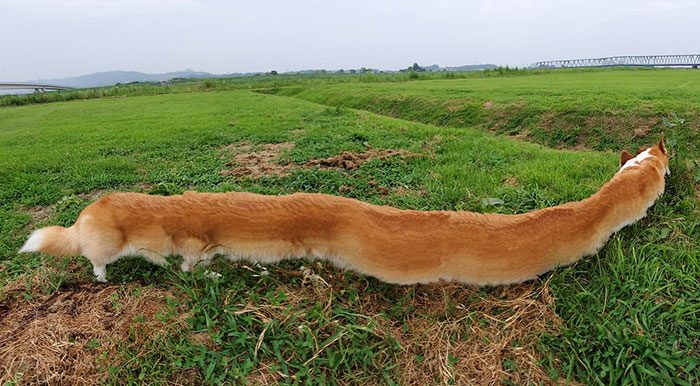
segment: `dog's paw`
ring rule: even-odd
[[[94,266],[93,269],[94,274],[97,282],[105,283],[107,282],[106,275],[106,266],[102,265],[104,266]]]

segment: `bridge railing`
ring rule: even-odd
[[[692,67],[697,68],[700,64],[700,54],[691,54],[687,55],[657,55],[635,56],[618,56],[595,58],[577,59],[542,61],[534,63],[532,67],[537,68],[563,68],[588,67],[636,66],[661,67]]]

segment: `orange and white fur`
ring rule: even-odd
[[[306,257],[325,259],[337,265],[393,283],[424,283],[443,280],[479,285],[493,285],[521,282],[596,252],[614,232],[644,217],[647,210],[663,192],[668,165],[668,156],[662,139],[658,144],[641,152],[635,157],[625,151],[621,154],[620,171],[598,191],[584,200],[516,215],[484,214],[462,211],[416,211],[373,205],[353,199],[321,194],[295,194],[283,196],[271,196],[246,193],[187,193],[175,196],[157,196],[134,193],[115,193],[105,196],[84,209],[73,226],[67,228],[55,226],[35,230],[19,252],[41,252],[56,256],[84,255],[92,262],[97,280],[106,282],[106,266],[127,255],[141,255],[155,264],[166,265],[165,255],[183,256],[182,271],[188,271],[199,262],[207,263],[216,255],[224,255],[233,260],[245,259],[265,263],[291,258]]]

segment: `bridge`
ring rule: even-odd
[[[22,83],[0,83],[0,89],[10,89],[14,90],[23,89],[32,89],[36,92],[44,92],[48,90],[69,90],[73,89],[72,87],[60,86],[44,84]]]
[[[657,55],[635,56],[618,56],[595,58],[581,59],[559,60],[545,61],[537,62],[531,67],[538,68],[564,68],[587,67],[608,67],[619,66],[642,67],[687,67],[698,68],[700,65],[700,54],[691,54],[687,55]]]

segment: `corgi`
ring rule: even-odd
[[[571,264],[584,256],[596,253],[612,234],[644,217],[648,209],[663,192],[669,160],[662,136],[659,143],[634,156],[625,150],[620,154],[620,170],[592,196],[583,200],[516,215],[474,213],[465,211],[418,211],[368,204],[355,199],[322,194],[299,193],[280,197],[239,192],[219,193],[187,192],[183,195],[159,196],[135,193],[112,193],[85,207],[72,227],[51,226],[34,231],[19,252],[40,252],[55,256],[85,256],[91,261],[97,281],[106,281],[106,266],[127,255],[139,255],[156,264],[167,265],[166,255],[182,255],[182,271],[190,271],[196,263],[207,264],[216,255],[224,255],[231,259],[270,263],[284,259],[308,257],[328,260],[337,266],[375,277],[386,282],[402,284],[425,283],[442,280],[482,286],[516,283],[532,279],[559,266]]]

